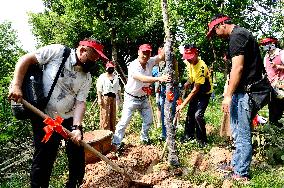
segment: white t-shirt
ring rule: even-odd
[[[115,73],[113,80],[114,81],[109,81],[111,80],[107,77],[107,73],[102,73],[97,80],[96,87],[97,87],[97,91],[100,91],[102,94],[103,95],[111,92],[117,95],[119,90],[121,90],[120,88],[118,76]]]
[[[92,81],[90,73],[84,73],[80,66],[74,66],[76,62],[76,57],[74,48],[72,49],[70,54],[66,61],[64,66],[55,86],[49,101],[45,110],[48,115],[54,118],[57,114],[65,119],[73,117],[75,101],[86,101],[91,85],[91,81]],[[57,73],[63,58],[64,46],[59,44],[53,44],[37,49],[35,55],[40,65],[43,66],[43,75],[44,95],[47,96],[53,82]]]
[[[138,97],[145,96],[146,94],[142,89],[142,87],[149,87],[150,83],[145,83],[139,80],[133,78],[133,75],[139,75],[137,74],[148,76],[152,76],[152,71],[154,64],[155,66],[155,61],[157,57],[151,57],[148,61],[146,65],[146,69],[143,69],[138,59],[133,60],[135,61],[130,62],[128,69],[128,79],[127,83],[125,87],[125,91],[130,94]]]

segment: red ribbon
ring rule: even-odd
[[[43,129],[45,132],[46,133],[42,141],[46,143],[49,140],[53,133],[55,131],[61,135],[66,139],[68,138],[68,134],[66,133],[61,125],[64,119],[62,117],[58,116],[56,116],[55,119],[48,117],[43,121],[46,125]]]
[[[168,100],[169,101],[173,101],[174,97],[174,93],[172,91],[168,91],[170,92],[167,92],[166,97]]]
[[[177,105],[181,105],[183,101],[182,100],[180,97],[177,101]]]
[[[152,92],[150,87],[142,87],[142,89],[147,95],[151,95]]]
[[[253,118],[252,125],[253,123],[253,127],[257,127],[259,123],[258,120],[258,115],[257,115]]]

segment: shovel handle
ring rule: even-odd
[[[92,153],[96,155],[102,160],[106,162],[108,164],[114,169],[118,172],[123,174],[129,178],[131,177],[126,173],[124,169],[120,168],[117,164],[113,162],[103,155],[98,151],[90,145],[83,140],[80,140],[80,145],[84,147],[84,148],[88,150]],[[24,99],[22,99],[21,103],[27,108],[33,112],[37,115],[43,118],[44,119],[48,118],[49,116],[44,113],[40,110],[28,102]],[[73,135],[71,132],[64,127],[63,126],[63,130],[67,133],[69,137],[72,137]]]
[[[49,116],[44,113],[40,110],[28,102],[24,99],[21,99],[21,103],[27,108],[33,112],[37,115],[43,118],[44,119],[48,118]]]

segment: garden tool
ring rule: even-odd
[[[138,180],[133,180],[129,174],[123,169],[118,166],[118,165],[107,158],[107,157],[103,155],[98,151],[90,145],[85,142],[84,140],[80,140],[80,145],[87,149],[92,153],[96,155],[102,160],[104,161],[109,165],[116,171],[122,174],[126,177],[126,179],[130,181],[130,185],[132,185],[136,187],[153,187],[153,185],[147,183],[141,182]],[[27,100],[22,99],[21,102],[25,107],[33,112],[37,115],[41,117],[45,120],[47,119],[51,119],[50,117],[32,105],[26,101]],[[65,128],[60,124],[58,127],[62,127],[62,130],[69,136],[67,137],[71,137],[73,136],[71,132]]]

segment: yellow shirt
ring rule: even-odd
[[[205,83],[205,79],[208,78],[210,83],[211,88],[209,92],[206,93],[208,94],[213,92],[212,81],[208,68],[204,61],[199,58],[198,59],[198,63],[194,65],[189,63],[189,62],[185,60],[184,62],[186,63],[187,67],[186,67],[188,75],[188,81],[191,83],[196,83],[203,84]]]

